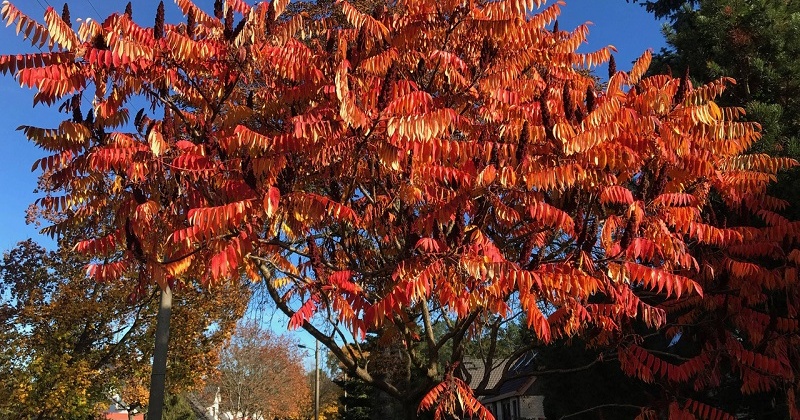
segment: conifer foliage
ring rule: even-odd
[[[794,160],[744,154],[759,137],[758,124],[740,121],[742,109],[719,107],[714,101],[733,80],[720,79],[701,86],[664,75],[643,78],[651,57],[645,52],[629,71],[616,71],[602,91],[583,70],[610,59],[610,48],[588,53],[576,52],[589,33],[585,24],[571,31],[549,31],[564,4],[533,0],[468,1],[401,0],[363,11],[343,0],[336,5],[344,19],[282,16],[288,0],[248,4],[242,0],[217,1],[213,17],[189,0],[174,1],[191,23],[166,24],[160,11],[154,28],[138,26],[127,14],[115,14],[102,21],[86,20],[74,31],[50,8],[40,24],[5,1],[1,18],[48,52],[0,57],[0,70],[36,91],[34,102],[60,106],[70,115],[56,128],[20,127],[27,137],[51,154],[33,164],[42,171],[46,194],[37,204],[65,217],[44,230],[54,236],[73,226],[82,226],[87,235],[73,247],[95,259],[86,272],[99,281],[114,281],[127,271],[139,272],[139,283],[173,284],[199,277],[209,288],[244,274],[262,283],[293,328],[305,328],[332,351],[348,373],[421,410],[492,418],[453,371],[463,342],[486,318],[522,310],[540,342],[582,334],[598,344],[616,342],[638,321],[653,329],[663,327],[672,308],[714,304],[727,307],[724,296],[703,301],[704,290],[716,287],[722,272],[744,308],[760,305],[764,290],[785,290],[796,283],[800,251],[790,249],[800,234],[800,226],[778,215],[784,204],[764,192],[777,171],[796,165]],[[789,346],[770,341],[760,348],[741,348],[738,362],[754,389],[792,383],[796,356]],[[408,365],[424,373],[425,381],[410,381],[399,375],[375,375],[356,343],[369,332],[405,349]],[[702,363],[671,368],[629,344],[623,350],[629,374],[693,378]],[[795,330],[799,295],[787,300],[785,317],[757,325]],[[702,402],[689,401],[673,411],[720,417]],[[453,342],[452,366],[439,367],[438,352],[448,342]],[[136,111],[134,98],[144,98],[153,108]],[[433,333],[435,319],[449,326],[443,335]],[[744,345],[733,338],[719,341],[720,345]],[[727,217],[709,210],[725,205]],[[80,103],[92,103],[85,118]]]

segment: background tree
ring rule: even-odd
[[[368,420],[372,418],[373,406],[374,406],[376,389],[355,378],[344,377],[343,375],[334,382],[339,386],[342,392],[339,402],[339,415],[342,420]]]
[[[625,0],[628,2],[639,3],[646,8],[647,11],[653,13],[656,18],[660,19],[671,16],[680,10],[685,8],[690,9],[694,7],[700,0]]]
[[[26,241],[4,254],[0,269],[4,345],[0,351],[0,385],[0,413],[15,418],[83,418],[98,414],[109,407],[111,393],[118,393],[128,405],[147,406],[146,381],[149,370],[149,351],[152,346],[154,322],[154,300],[151,290],[141,299],[134,299],[126,282],[100,283],[86,277],[84,267],[87,262],[65,248],[50,252],[31,241]],[[174,330],[176,350],[171,357],[170,389],[177,392],[199,386],[217,363],[217,352],[246,305],[242,290],[233,282],[212,292],[188,288],[178,292]]]
[[[165,399],[165,403],[163,415],[163,420],[198,420],[198,417],[192,406],[190,401],[185,394],[168,394]]]
[[[218,387],[221,399],[220,412],[233,414],[237,419],[258,418],[299,418],[308,408],[312,400],[311,391],[296,342],[284,336],[278,336],[251,322],[238,325],[236,332],[221,352],[216,378],[210,382],[212,387]]]
[[[539,343],[580,335],[593,345],[615,345],[626,373],[652,380],[653,372],[671,372],[668,365],[643,352],[635,322],[655,330],[666,325],[669,310],[695,314],[698,307],[726,308],[748,321],[723,299],[735,291],[744,308],[762,303],[763,290],[777,293],[796,283],[797,226],[776,215],[783,203],[765,192],[776,171],[796,165],[794,160],[744,154],[759,137],[758,125],[740,121],[740,110],[715,104],[729,82],[725,78],[692,88],[687,80],[665,76],[643,77],[651,57],[646,52],[628,72],[615,72],[602,92],[582,70],[610,58],[609,49],[577,54],[588,33],[586,25],[569,32],[547,28],[559,16],[559,3],[531,14],[542,2],[507,0],[487,3],[408,0],[367,11],[339,1],[347,26],[327,19],[280,18],[287,2],[262,3],[252,7],[241,1],[219,2],[213,18],[187,0],[178,1],[188,23],[171,26],[158,19],[153,30],[139,27],[123,14],[85,22],[75,32],[50,8],[41,26],[6,3],[2,16],[34,42],[51,43],[58,52],[0,57],[0,71],[13,71],[20,84],[37,89],[36,102],[62,103],[72,114],[55,131],[23,126],[26,136],[54,154],[37,162],[49,178],[43,203],[66,218],[47,230],[55,234],[75,225],[86,229],[74,248],[96,259],[87,272],[98,281],[114,281],[124,272],[138,272],[140,284],[172,285],[199,278],[211,288],[246,274],[261,283],[292,328],[304,328],[337,357],[348,374],[378,388],[405,406],[409,419],[428,409],[440,418],[446,415],[491,417],[454,373],[468,339],[504,317],[521,311]],[[723,334],[707,342],[737,356],[742,375],[788,387],[795,365],[783,362],[787,340],[769,341],[765,348],[739,348]],[[134,98],[146,100],[155,111],[139,112],[130,131],[122,127]],[[387,354],[406,364],[388,372],[368,360]],[[689,399],[676,408],[664,402],[672,411],[708,412],[704,403]],[[83,117],[78,99],[94,88],[92,119]],[[785,325],[793,333],[796,298],[787,294]],[[367,352],[359,344],[369,332],[381,347]],[[448,344],[453,350],[445,367],[439,353]],[[764,276],[761,283],[747,283],[754,273]],[[701,300],[703,290],[712,290],[713,299]],[[721,370],[701,378],[720,379]]]

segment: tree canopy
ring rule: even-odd
[[[610,58],[610,48],[588,53],[576,52],[589,33],[586,25],[567,31],[551,28],[562,6],[538,0],[462,1],[400,0],[362,11],[344,0],[336,3],[344,19],[283,14],[287,0],[249,5],[240,0],[217,1],[212,16],[188,0],[175,0],[187,23],[167,24],[160,4],[153,28],[137,25],[126,13],[82,22],[76,30],[51,7],[40,25],[6,2],[1,17],[48,52],[0,57],[0,69],[36,91],[34,102],[57,106],[68,114],[58,128],[20,127],[28,138],[52,154],[36,162],[45,177],[41,207],[65,216],[44,231],[56,235],[80,225],[83,236],[73,247],[93,260],[86,271],[99,282],[117,281],[124,273],[139,273],[139,284],[177,285],[197,279],[212,289],[245,275],[261,283],[291,328],[305,328],[338,358],[348,374],[376,387],[416,410],[491,418],[453,371],[463,355],[465,341],[488,324],[522,311],[538,343],[579,335],[593,345],[616,345],[626,373],[648,381],[665,376],[682,385],[695,378],[711,388],[725,371],[701,372],[718,353],[712,348],[695,349],[691,364],[666,363],[644,350],[634,325],[662,329],[673,313],[703,306],[734,312],[751,338],[778,335],[761,346],[721,333],[709,345],[731,349],[739,373],[752,389],[791,384],[795,368],[790,331],[796,331],[796,293],[799,226],[778,215],[787,203],[766,193],[777,172],[797,165],[793,159],[746,153],[760,136],[759,125],[741,120],[743,109],[714,102],[733,81],[722,77],[702,85],[666,75],[644,77],[652,56],[645,52],[629,71],[615,72],[601,91],[584,71]],[[383,373],[359,344],[366,335],[374,336],[405,365]],[[661,401],[674,412],[709,413],[706,402],[686,398]],[[757,315],[759,306],[780,294],[784,311],[767,322]],[[438,354],[447,345],[453,351],[443,367]],[[150,105],[128,122],[140,100]]]
[[[653,13],[656,18],[669,18],[674,19],[675,15],[681,10],[687,8],[692,9],[700,0],[625,0],[628,2],[639,3],[646,8],[647,11]]]
[[[154,328],[153,310],[156,302],[150,289],[142,299],[132,299],[131,284],[123,281],[100,283],[86,277],[83,267],[86,261],[64,248],[49,252],[31,241],[26,241],[4,254],[0,267],[0,310],[3,344],[0,355],[0,416],[12,418],[89,418],[107,409],[113,394],[118,394],[127,405],[141,408],[147,406],[147,387]],[[178,293],[173,333],[176,338],[170,358],[169,389],[175,393],[197,387],[214,372],[219,348],[232,331],[247,304],[247,291],[233,282],[210,293],[190,286]]]
[[[309,408],[312,400],[311,392],[296,342],[285,337],[277,336],[252,322],[242,322],[237,328],[236,332],[222,350],[220,360],[214,379],[209,382],[210,387],[218,389],[220,401],[219,408],[221,413],[230,413],[236,418],[300,418],[301,413]]]

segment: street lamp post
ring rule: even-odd
[[[319,393],[320,395],[319,384],[319,341],[315,339],[315,362],[314,397],[314,419],[319,420]],[[308,349],[308,347],[302,344],[298,344],[298,347]]]

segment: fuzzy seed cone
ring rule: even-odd
[[[164,38],[164,22],[165,24],[164,15],[164,4],[162,0],[158,6],[155,19],[154,30],[154,38],[157,40]]]
[[[258,178],[254,175],[253,169],[252,160],[248,154],[241,161],[241,170],[243,175],[243,179],[246,185],[247,185],[256,192],[258,189]]]
[[[80,97],[76,95],[72,97],[71,101],[71,105],[73,116],[73,121],[77,123],[83,122],[83,116],[80,107]]]
[[[547,102],[547,88],[540,96],[539,101],[540,109],[542,121],[543,126],[548,129],[552,127],[552,121],[550,111]]]
[[[499,148],[497,143],[493,143],[489,161],[488,163],[494,165],[498,165],[499,163]]]
[[[276,185],[280,192],[282,196],[289,193],[292,190],[296,176],[295,169],[291,166],[287,166],[282,170],[280,172],[276,180]]]
[[[565,119],[569,121],[572,119],[574,111],[574,105],[571,98],[569,86],[565,83],[562,89],[562,99],[563,107],[565,115]]]
[[[186,32],[188,37],[190,38],[194,38],[195,34],[196,24],[194,8],[190,8],[187,17],[187,27]]]
[[[334,34],[329,35],[326,43],[325,50],[328,54],[332,55],[335,53],[337,46],[337,39],[334,32]]]
[[[373,18],[379,21],[383,20],[384,19],[386,10],[384,5],[378,4],[373,9],[371,15]]]
[[[378,97],[377,105],[379,110],[383,110],[389,103],[392,85],[396,78],[396,67],[394,62],[390,67],[386,74],[382,83],[380,91]]]
[[[224,34],[226,39],[231,39],[233,32],[234,26],[233,28],[234,17],[232,8],[229,8],[225,17],[224,28]]]
[[[215,17],[219,19],[223,19],[224,18],[223,9],[223,1],[221,0],[215,0],[214,5],[214,13]]]
[[[85,120],[86,124],[91,127],[92,126],[94,125],[94,119],[95,121],[94,113],[93,109],[89,109],[87,116]]]
[[[527,119],[523,124],[523,126],[518,140],[518,144],[516,150],[516,158],[518,163],[522,161],[525,157],[526,151],[527,146],[530,141],[530,128]]]
[[[92,42],[92,46],[97,49],[102,50],[107,50],[108,46],[102,34],[103,33],[98,33],[93,37]]]
[[[588,113],[590,113],[594,110],[595,106],[595,94],[594,90],[592,86],[588,86],[586,92],[586,108]]]
[[[243,30],[247,22],[245,19],[242,19],[237,25],[234,29],[231,36],[231,39],[236,39],[238,36]]]
[[[342,200],[342,189],[339,183],[335,179],[331,179],[329,183],[329,187],[330,195],[333,200],[338,202]]]
[[[425,66],[425,62],[423,58],[419,58],[416,68],[416,74],[419,76],[425,73],[426,68]]]
[[[246,106],[251,109],[253,109],[254,105],[254,91],[252,90],[251,89],[248,93],[248,95],[246,101]]]
[[[577,107],[574,112],[574,115],[577,123],[580,124],[583,122],[584,116],[582,109],[579,107]]]
[[[161,127],[162,133],[165,137],[170,138],[174,137],[174,132],[172,131],[174,127],[174,117],[168,107],[164,112],[163,121]]]
[[[612,54],[608,63],[608,77],[610,78],[616,74],[617,70],[617,68],[615,58]]]
[[[140,109],[137,113],[134,118],[134,125],[138,130],[143,131],[143,120],[145,116],[144,113],[144,109]]]
[[[673,101],[675,105],[682,103],[686,98],[686,94],[688,93],[689,81],[689,68],[687,65],[685,72],[680,81],[680,84]]]
[[[72,29],[72,25],[71,21],[69,8],[67,3],[65,3],[62,9],[61,19]]]
[[[485,37],[482,44],[481,48],[479,65],[482,69],[487,67],[497,54],[497,47],[494,43],[489,37]]]

